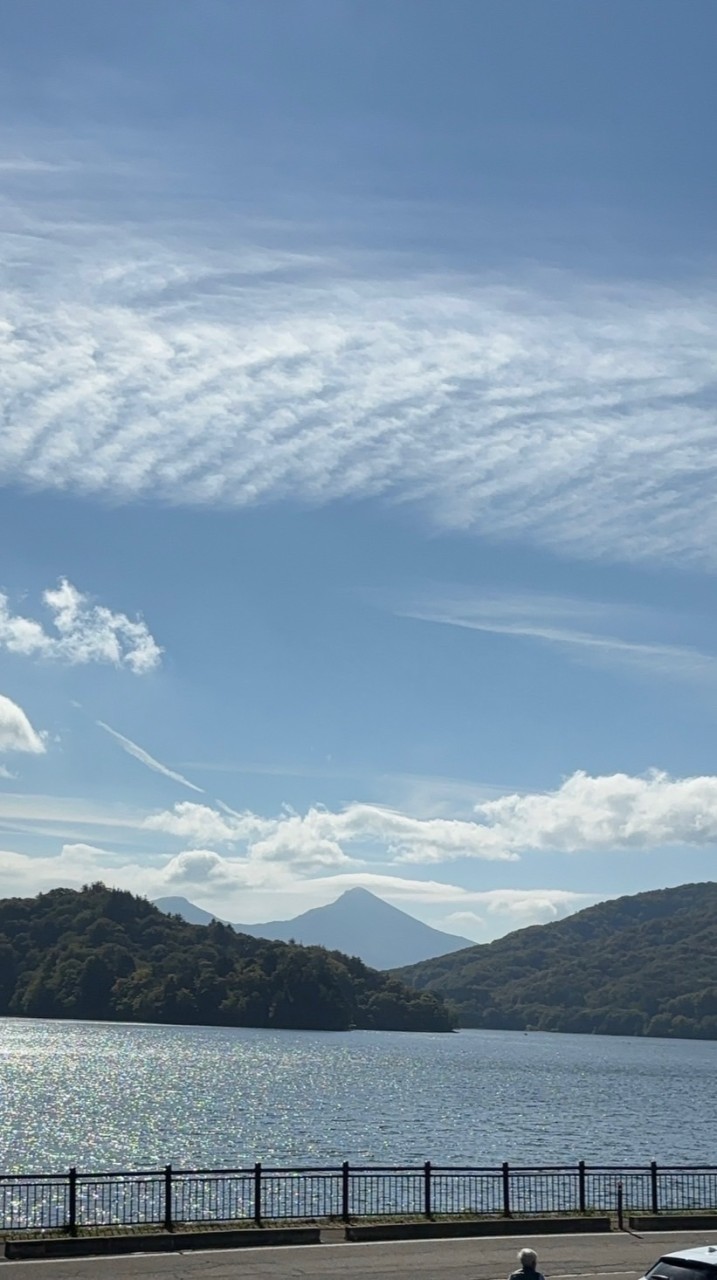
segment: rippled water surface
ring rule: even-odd
[[[73,1164],[84,1170],[154,1167],[170,1162],[177,1167],[238,1167],[259,1159],[267,1164],[414,1163],[427,1159],[446,1164],[600,1162],[714,1163],[717,1149],[717,1043],[605,1037],[466,1031],[449,1036],[359,1032],[322,1033],[0,1019],[0,1172],[55,1171]]]

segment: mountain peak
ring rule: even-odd
[[[361,886],[355,886],[347,890],[331,903],[311,909],[292,919],[247,925],[237,923],[233,926],[238,932],[274,940],[293,941],[306,945],[316,945],[356,956],[376,969],[393,969],[471,946],[469,940],[431,927]],[[161,910],[177,912],[194,923],[208,923],[211,918],[208,913],[179,898],[157,900]]]

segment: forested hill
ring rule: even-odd
[[[416,988],[440,994],[456,1006],[462,1026],[717,1039],[717,883],[709,882],[627,896],[598,904],[560,921],[526,928],[495,941],[395,971],[398,976]]]
[[[334,952],[247,937],[216,921],[205,928],[165,914],[144,899],[97,884],[79,891],[57,889],[32,899],[0,899],[0,1015],[330,1030],[349,1028],[446,1031],[454,1025],[440,998],[411,991],[389,975],[370,970],[359,960]]]

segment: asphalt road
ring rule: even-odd
[[[613,1277],[617,1280],[637,1280],[662,1253],[688,1245],[717,1242],[717,1232],[687,1235],[648,1233],[641,1237],[620,1234],[498,1238],[370,1244],[325,1243],[317,1246],[195,1251],[184,1254],[155,1255],[137,1254],[121,1258],[28,1262],[0,1262],[0,1280],[211,1280],[443,1280],[505,1280],[514,1267],[517,1250],[525,1245],[536,1247],[546,1280],[595,1280],[599,1277]]]

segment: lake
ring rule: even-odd
[[[152,1168],[170,1162],[177,1168],[241,1167],[261,1159],[266,1165],[419,1163],[427,1159],[447,1165],[574,1163],[581,1158],[590,1163],[711,1163],[717,1149],[717,1042],[465,1030],[454,1035],[363,1032],[329,1033],[0,1019],[0,1172],[55,1172],[74,1164],[83,1171]]]

